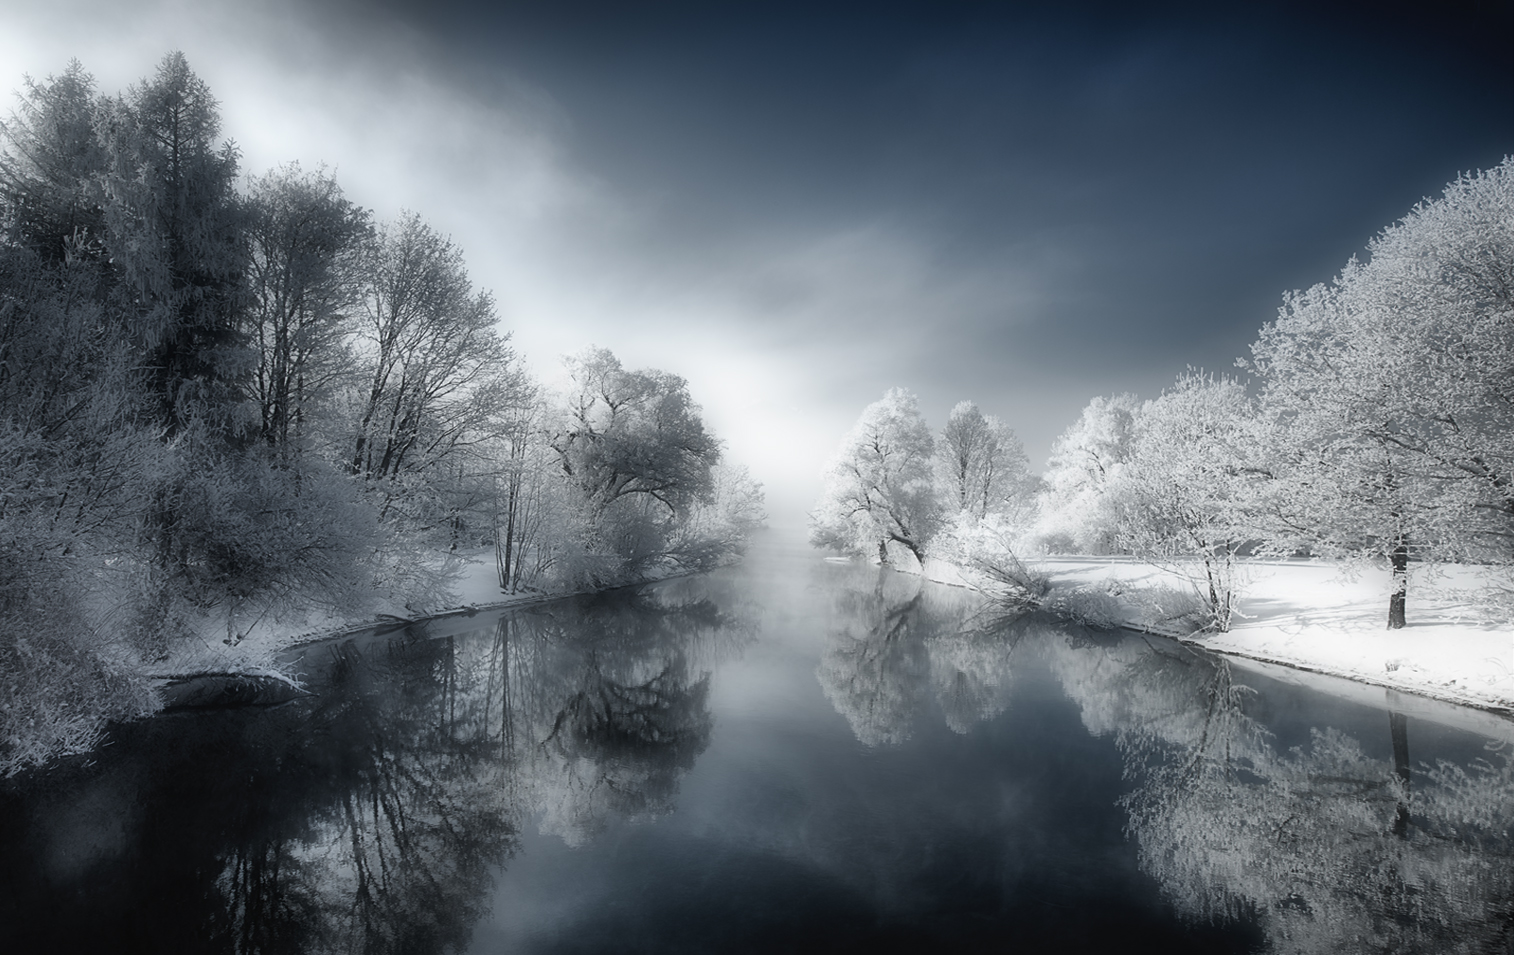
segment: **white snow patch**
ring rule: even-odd
[[[1499,709],[1514,709],[1514,621],[1493,618],[1476,607],[1470,595],[1509,585],[1507,568],[1460,566],[1412,569],[1407,600],[1408,626],[1400,630],[1386,629],[1390,573],[1385,568],[1347,570],[1337,563],[1316,561],[1245,561],[1238,613],[1228,633],[1192,634],[1159,625],[1142,595],[1154,593],[1180,594],[1192,588],[1181,575],[1129,558],[1038,559],[1030,565],[1051,578],[1054,593],[1081,588],[1113,594],[1124,613],[1120,625],[1161,632],[1214,651],[1340,677],[1462,704]]]
[[[251,625],[236,644],[227,644],[220,633],[209,629],[196,640],[189,640],[174,648],[169,658],[153,665],[152,675],[160,679],[199,673],[230,673],[293,678],[282,671],[278,657],[295,646],[400,620],[418,620],[501,607],[528,604],[564,597],[572,594],[538,592],[508,593],[499,586],[493,550],[483,550],[475,554],[461,555],[457,577],[452,581],[452,598],[442,606],[413,609],[393,600],[375,600],[373,617],[357,618],[318,610],[302,614],[296,619],[262,619]]]

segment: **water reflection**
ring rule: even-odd
[[[1210,664],[1214,718],[1206,719],[1203,731],[1173,738],[1154,725],[1137,723],[1120,735],[1127,753],[1158,752],[1161,760],[1148,759],[1143,785],[1127,798],[1131,832],[1138,842],[1143,868],[1158,878],[1180,911],[1196,917],[1254,915],[1279,951],[1507,951],[1514,886],[1514,861],[1508,827],[1514,816],[1514,789],[1507,750],[1494,748],[1467,769],[1447,762],[1412,767],[1408,758],[1409,722],[1402,713],[1388,712],[1381,735],[1391,737],[1393,756],[1368,755],[1366,741],[1334,727],[1312,727],[1308,743],[1282,750],[1243,711],[1244,695],[1227,691],[1229,666]]]
[[[1004,693],[1017,632],[1013,621],[1002,620],[992,606],[970,591],[927,584],[919,578],[879,568],[876,572],[843,578],[833,590],[835,626],[816,674],[828,700],[847,720],[859,741],[870,747],[902,743],[936,703],[953,731],[965,734],[973,725],[997,715],[1006,706]]]
[[[314,697],[267,712],[181,716],[124,728],[96,767],[75,766],[8,793],[1,839],[9,871],[0,880],[0,917],[18,950],[121,950],[419,952],[464,949],[486,904],[494,872],[515,850],[521,828],[534,820],[571,843],[583,842],[614,816],[641,818],[668,811],[681,778],[709,741],[708,685],[711,667],[751,638],[752,625],[705,599],[682,599],[677,587],[553,606],[549,611],[505,615],[470,633],[459,620],[318,648],[303,661]],[[69,919],[58,908],[87,900],[90,919]],[[112,812],[79,812],[79,806],[111,806]],[[65,799],[45,798],[49,781]]]
[[[979,597],[893,572],[785,558],[734,572],[491,617],[453,618],[313,649],[302,663],[315,695],[274,709],[172,716],[124,728],[96,757],[0,789],[0,951],[415,952],[499,948],[507,936],[523,951],[757,951],[911,945],[917,950],[1109,950],[1143,941],[1175,951],[1375,951],[1509,951],[1514,904],[1514,773],[1508,748],[1433,727],[1402,699],[1368,709],[1291,689],[1167,641],[1089,632],[1035,616],[996,620]]]
[[[1011,669],[1033,659],[1055,676],[1092,735],[1114,738],[1131,788],[1122,799],[1142,870],[1156,879],[1177,912],[1198,923],[1251,922],[1262,928],[1272,951],[1488,952],[1514,948],[1514,746],[1491,739],[1473,759],[1412,759],[1415,724],[1388,699],[1374,733],[1315,724],[1298,745],[1282,745],[1268,722],[1272,704],[1226,662],[1165,640],[1084,632],[1031,616],[985,626],[967,602],[890,574],[837,595],[841,619],[818,673],[829,699],[865,746],[887,746],[907,739],[933,699],[947,725],[961,734],[1008,708]]]
[[[752,634],[752,626],[706,600],[654,603],[644,599],[623,602],[615,614],[598,614],[592,618],[592,638],[585,640],[585,621],[573,613],[553,612],[522,628],[520,618],[501,619],[489,652],[484,700],[496,694],[502,703],[499,737],[530,810],[546,814],[541,829],[560,836],[571,845],[580,845],[599,831],[612,816],[644,819],[670,810],[679,779],[708,744],[712,725],[707,703],[710,673],[721,655],[735,653]]]

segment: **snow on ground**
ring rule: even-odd
[[[1034,560],[1032,568],[1049,576],[1054,592],[1077,589],[1114,594],[1120,625],[1164,633],[1213,651],[1349,679],[1456,703],[1507,711],[1514,710],[1514,623],[1505,618],[1492,623],[1476,606],[1477,595],[1496,585],[1493,569],[1477,567],[1412,568],[1407,601],[1408,627],[1395,631],[1386,629],[1389,571],[1364,567],[1351,573],[1336,563],[1306,560],[1245,562],[1241,574],[1239,610],[1228,633],[1186,634],[1164,625],[1149,596],[1157,593],[1173,604],[1193,589],[1181,575],[1127,558],[1077,558]]]
[[[453,598],[437,608],[409,608],[393,601],[377,603],[374,615],[359,620],[347,615],[317,611],[305,612],[296,619],[262,619],[242,628],[246,634],[234,645],[227,644],[219,633],[209,631],[175,648],[171,656],[153,667],[153,674],[161,679],[190,674],[223,673],[283,676],[278,656],[295,646],[388,623],[470,612],[480,609],[537,602],[569,595],[532,592],[510,594],[500,589],[492,548],[462,557],[452,586]]]
[[[376,627],[422,619],[430,621],[454,616],[463,621],[478,610],[525,605],[573,596],[583,591],[506,593],[499,585],[493,549],[484,549],[472,554],[454,555],[458,562],[450,588],[452,596],[440,606],[412,607],[393,601],[379,601],[372,616],[361,618],[321,611],[303,612],[297,619],[263,619],[243,628],[246,634],[235,645],[224,642],[222,632],[205,631],[198,640],[189,640],[174,648],[171,656],[153,667],[151,675],[162,681],[193,674],[239,674],[276,677],[298,682],[296,675],[285,673],[279,662],[281,654],[297,646]],[[439,636],[449,632],[432,623],[429,632]]]

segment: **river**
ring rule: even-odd
[[[0,952],[649,952],[1299,951],[1514,952],[1514,723],[1362,689],[1342,697],[1141,634],[1096,632],[1037,616],[1005,617],[976,595],[862,564],[828,561],[774,533],[740,567],[596,596],[381,630],[308,647],[293,662],[312,694],[278,706],[175,713],[115,728],[98,752],[0,785]]]

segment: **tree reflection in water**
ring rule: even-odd
[[[647,818],[669,810],[680,778],[708,743],[712,725],[707,706],[709,675],[717,657],[738,650],[753,631],[707,600],[653,606],[640,601],[627,602],[619,613],[595,616],[596,639],[584,642],[585,621],[568,617],[537,617],[524,633],[514,632],[522,619],[501,622],[499,658],[510,662],[500,670],[500,695],[519,700],[519,705],[503,710],[515,780],[525,788],[531,811],[543,814],[542,831],[559,835],[571,845],[579,845],[599,831],[610,817]]]
[[[1196,919],[1255,918],[1278,951],[1503,951],[1510,943],[1514,894],[1514,786],[1507,747],[1491,744],[1486,756],[1469,766],[1410,764],[1407,717],[1389,709],[1384,735],[1391,737],[1391,759],[1369,756],[1362,741],[1334,727],[1312,727],[1309,744],[1281,750],[1261,722],[1247,713],[1254,694],[1236,683],[1227,662],[1180,648],[1129,639],[1079,650],[1052,641],[1050,660],[1092,732],[1113,734],[1138,785],[1125,799],[1143,869],[1157,878],[1178,910]]]
[[[669,809],[682,776],[709,741],[708,680],[715,659],[739,651],[754,629],[706,600],[679,600],[677,587],[640,595],[620,595],[502,616],[483,630],[436,637],[435,629],[460,628],[458,620],[315,648],[304,659],[313,697],[260,714],[178,718],[125,727],[94,770],[79,768],[62,803],[12,792],[14,815],[0,837],[14,872],[47,872],[78,843],[109,845],[61,882],[0,877],[0,940],[21,943],[10,950],[112,948],[127,940],[142,950],[427,952],[464,948],[487,902],[493,871],[515,851],[519,831],[534,817],[571,842],[585,840],[614,816],[647,817]],[[114,817],[80,819],[77,805],[124,803]],[[104,884],[112,890],[93,893],[91,912],[75,914],[82,886]]]
[[[1255,691],[1237,680],[1228,662],[1164,640],[1128,635],[1095,635],[1031,616],[985,626],[968,601],[884,571],[870,590],[852,588],[837,599],[839,619],[818,675],[833,706],[848,719],[859,742],[873,747],[906,740],[934,697],[949,727],[960,733],[1005,711],[1012,663],[1034,658],[1048,666],[1077,707],[1090,734],[1112,737],[1122,753],[1132,788],[1122,800],[1142,867],[1182,915],[1201,922],[1255,921],[1278,952],[1363,951],[1481,952],[1514,950],[1514,745],[1490,741],[1483,756],[1468,763],[1411,761],[1412,726],[1390,696],[1383,726],[1387,755],[1374,757],[1362,741],[1337,727],[1312,727],[1307,744],[1281,749],[1260,714],[1268,712]]]
[[[917,578],[908,578],[880,569],[876,589],[870,593],[842,590],[837,596],[844,627],[834,635],[832,645],[816,672],[829,702],[847,719],[858,739],[866,745],[894,744],[906,739],[922,708],[927,672],[924,641],[916,630],[921,618],[922,588]]]
[[[1014,633],[976,593],[925,584],[920,578],[880,568],[870,588],[840,587],[834,596],[837,626],[830,634],[829,647],[816,672],[827,699],[848,721],[858,740],[869,746],[897,744],[910,737],[913,725],[928,714],[932,700],[940,707],[950,728],[961,734],[1003,710]]]

